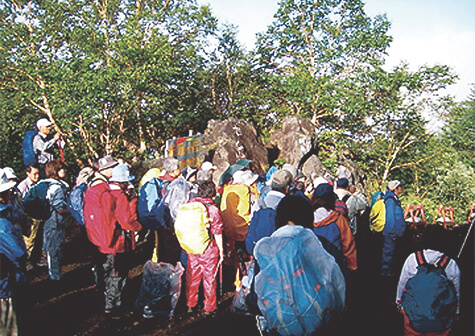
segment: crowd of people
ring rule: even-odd
[[[154,246],[151,261],[160,264],[182,264],[186,270],[183,275],[186,303],[189,313],[197,311],[200,283],[203,287],[205,315],[214,315],[217,310],[217,273],[224,263],[235,270],[237,280],[248,274],[247,264],[253,263],[255,285],[250,290],[249,305],[254,305],[259,316],[257,325],[263,333],[310,334],[344,308],[348,275],[358,269],[355,238],[360,218],[370,207],[367,197],[353,185],[351,176],[339,176],[334,180],[320,176],[306,177],[296,167],[286,164],[281,167],[272,166],[265,175],[257,175],[246,165],[235,171],[221,183],[215,184],[217,167],[206,161],[199,168],[188,167],[181,169],[177,158],[165,158],[161,167],[154,167],[143,176],[137,187],[132,183],[136,180],[127,164],[110,156],[101,157],[93,165],[82,169],[71,187],[65,182],[68,167],[49,152],[60,139],[59,134],[49,138],[51,123],[43,118],[37,124],[39,131],[33,143],[37,148],[37,162],[26,166],[26,178],[20,182],[13,170],[5,166],[0,172],[0,246],[1,266],[0,285],[2,335],[16,335],[15,292],[26,280],[26,273],[33,268],[47,266],[49,281],[61,281],[61,251],[66,225],[73,211],[80,210],[78,223],[82,224],[93,251],[94,275],[96,286],[104,295],[104,313],[112,318],[119,318],[132,308],[123,306],[122,294],[127,281],[134,249],[143,241],[152,241]],[[443,268],[455,298],[438,328],[423,329],[427,322],[416,323],[404,293],[422,264],[437,265],[444,257],[441,226],[429,225],[421,253],[409,255],[401,273],[395,301],[404,317],[405,335],[447,335],[458,312],[460,296],[460,271],[455,260],[449,259]],[[373,228],[381,243],[380,273],[382,277],[393,277],[396,272],[393,261],[398,242],[407,228],[399,197],[403,191],[402,182],[389,181],[382,197],[385,207],[384,224]],[[83,193],[75,205],[71,197],[73,190],[83,186]],[[154,305],[147,305],[143,313],[144,317],[154,317]],[[290,320],[282,319],[282,315],[291,316]],[[47,214],[39,215],[38,207]],[[427,320],[440,318],[427,315]]]

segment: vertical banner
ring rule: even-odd
[[[172,139],[166,141],[165,153],[165,157],[174,157],[178,159],[180,164],[180,168],[189,167],[198,167],[201,163],[201,134],[192,136]]]

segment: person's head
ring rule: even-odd
[[[421,243],[421,249],[428,249],[435,250],[440,252],[447,253],[448,241],[448,235],[446,230],[440,225],[436,224],[432,224],[426,226],[422,234]]]
[[[3,168],[4,172],[5,172],[6,176],[9,180],[14,182],[18,182],[18,178],[16,174],[12,168],[11,167],[7,167]]]
[[[301,197],[292,195],[288,195],[282,198],[277,207],[276,212],[276,229],[280,228],[286,225],[299,225],[311,229],[313,225],[314,216],[312,207],[308,201]]]
[[[120,163],[111,156],[106,156],[101,158],[97,161],[97,169],[100,173],[108,178],[110,178],[111,177],[113,168],[117,166]]]
[[[403,188],[402,183],[398,180],[392,180],[394,181],[389,181],[387,187],[388,190],[391,191],[398,196],[403,193]]]
[[[277,191],[284,193],[287,193],[291,184],[292,180],[292,176],[290,172],[286,170],[279,170],[273,174],[271,180],[271,189]]]
[[[196,181],[196,177],[198,170],[198,169],[190,167],[185,167],[181,172],[182,176],[186,179],[185,180],[191,183],[193,183]]]
[[[348,178],[344,177],[342,177],[338,179],[336,184],[337,188],[342,189],[348,190],[349,188],[349,182]]]
[[[40,172],[39,165],[35,163],[33,164],[31,164],[26,167],[26,174],[29,179],[34,183],[38,182],[39,178],[39,170]]]
[[[211,173],[207,171],[199,170],[196,175],[196,180],[199,181],[212,180],[212,176],[213,177]]]
[[[212,176],[217,167],[210,162],[208,161],[204,161],[201,166],[201,170],[204,171],[209,172]]]
[[[213,199],[216,195],[216,186],[214,182],[210,180],[204,180],[199,183],[198,192],[198,197],[205,198],[209,198]]]
[[[296,178],[298,173],[298,171],[296,167],[290,164],[287,164],[287,163],[282,166],[282,170],[285,170],[289,172],[292,180]]]
[[[314,209],[318,208],[323,207],[328,210],[334,209],[336,199],[339,197],[334,193],[333,188],[329,183],[320,183],[315,189],[312,195],[311,201]]]
[[[171,177],[176,178],[180,176],[181,174],[180,166],[179,165],[179,161],[175,158],[171,157],[167,157],[163,162],[163,167],[165,170]]]
[[[53,160],[45,164],[45,174],[46,178],[57,179],[55,180],[60,180],[59,171],[62,169],[64,169],[63,165],[60,161],[56,160]]]
[[[36,124],[37,127],[39,132],[43,134],[47,135],[50,133],[52,124],[49,120],[45,118],[42,118],[38,120]]]
[[[61,167],[59,171],[58,170],[58,175],[60,179],[65,179],[67,174],[67,166],[63,163],[61,163]]]
[[[123,191],[127,190],[131,181],[135,179],[135,177],[134,176],[130,174],[130,171],[128,166],[123,164],[119,164],[112,169],[112,173],[110,179],[109,177],[109,182],[120,186]]]
[[[8,204],[10,200],[11,196],[12,189],[16,184],[17,183],[8,179],[4,169],[0,169],[0,203],[3,204]]]

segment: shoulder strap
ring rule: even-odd
[[[427,262],[422,251],[417,251],[416,254],[416,259],[419,266],[422,265],[427,264]]]
[[[260,197],[257,202],[258,202],[259,208],[260,209],[265,209],[267,206],[265,202],[265,197]]]
[[[450,258],[444,254],[438,261],[436,264],[436,267],[439,268],[445,269],[445,268],[448,264],[450,260]]]
[[[342,200],[345,204],[346,202],[350,197],[352,195],[345,195],[342,199]]]

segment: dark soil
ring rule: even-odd
[[[250,336],[259,335],[254,316],[230,311],[234,294],[232,284],[234,276],[232,270],[224,268],[223,292],[219,299],[217,316],[204,316],[201,311],[191,314],[186,313],[184,294],[180,298],[173,319],[169,320],[162,317],[146,319],[137,313],[126,314],[117,321],[106,317],[103,311],[103,299],[100,292],[95,289],[92,268],[91,248],[81,226],[71,225],[68,230],[66,239],[63,245],[63,253],[62,268],[63,278],[58,284],[48,280],[46,268],[35,268],[29,272],[29,285],[24,288],[19,299],[18,316],[22,335],[105,335],[243,335]],[[393,304],[397,285],[398,276],[384,278],[380,276],[377,265],[380,253],[376,239],[367,229],[361,227],[357,236],[357,245],[359,269],[349,275],[347,287],[347,309],[332,320],[330,324],[319,330],[318,335],[385,335],[390,336],[402,335],[402,318]],[[462,272],[461,301],[461,317],[452,330],[451,336],[474,336],[474,249],[473,242],[473,230],[458,262]],[[129,272],[129,280],[124,292],[124,304],[131,309],[140,289],[143,265],[151,256],[151,243],[143,242],[136,251],[134,268]],[[420,235],[417,231],[409,230],[399,246],[395,269],[399,270],[408,254],[417,250]],[[461,225],[447,232],[447,238],[452,248],[451,256],[456,258],[469,225]]]

